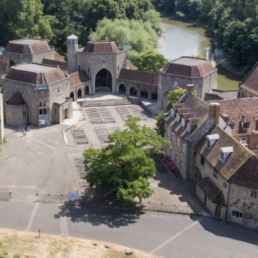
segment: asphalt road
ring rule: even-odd
[[[74,206],[69,204],[65,205],[36,203],[26,203],[12,202],[1,202],[0,205],[1,214],[0,219],[0,227],[36,232],[40,229],[42,233],[90,239],[111,242],[142,250],[152,254],[172,258],[216,258],[220,257],[227,258],[249,258],[258,257],[258,232],[248,230],[232,224],[228,224],[212,218],[197,216],[190,216],[174,214],[166,214],[150,212],[145,213],[137,212],[128,212],[111,210],[88,207],[82,207]]]

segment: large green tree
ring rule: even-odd
[[[168,61],[162,54],[158,53],[154,50],[146,50],[138,54],[132,56],[131,59],[132,62],[138,69],[139,70],[151,72],[157,72],[166,65]]]
[[[137,196],[141,202],[142,198],[147,198],[154,192],[150,189],[148,189],[149,184],[148,179],[154,176],[155,170],[155,165],[153,160],[149,155],[156,153],[160,153],[162,147],[170,147],[170,144],[163,137],[159,135],[152,129],[146,126],[142,126],[138,124],[140,118],[129,116],[125,124],[126,128],[122,131],[117,131],[109,135],[109,145],[101,149],[95,149],[91,148],[84,151],[86,178],[92,188],[94,186],[99,190],[107,194],[111,193],[115,193],[117,198],[125,203],[131,201]]]

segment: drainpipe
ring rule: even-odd
[[[226,214],[225,222],[226,221],[227,223],[228,219],[228,215],[229,203],[229,198],[230,192],[231,184],[229,183],[228,193],[227,198]]]

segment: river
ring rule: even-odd
[[[173,20],[169,18],[161,18],[161,25],[164,31],[165,37],[160,37],[160,45],[159,50],[167,59],[172,60],[181,56],[196,56],[209,59],[214,67],[218,68],[217,85],[218,89],[237,89],[239,81],[241,81],[242,78],[229,72],[219,65],[218,66],[214,60],[214,50],[212,50],[210,39],[206,35],[206,31],[204,28],[195,26],[193,23],[184,22]]]

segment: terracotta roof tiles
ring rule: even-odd
[[[73,87],[89,80],[89,78],[85,71],[83,70],[79,71],[73,73],[69,75],[70,79],[70,87]]]
[[[50,65],[52,66],[59,67],[63,72],[67,74],[68,72],[68,63],[63,61],[54,60],[50,59],[43,59],[42,62],[42,64]]]
[[[117,47],[117,46],[114,41],[91,41],[87,43],[87,44],[83,50],[83,52],[94,53],[117,53],[122,51]]]

